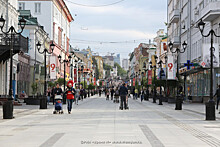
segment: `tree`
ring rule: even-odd
[[[94,57],[92,57],[93,63],[93,65],[97,66],[95,68],[95,78],[98,79],[99,79],[99,73],[100,75],[99,71],[97,61]]]
[[[54,87],[56,85],[55,82],[53,82],[49,81],[48,83],[48,87]]]
[[[105,71],[106,69],[106,77],[109,77],[110,75],[110,71],[114,70],[113,69],[110,65],[103,63],[103,67]]]
[[[114,67],[117,67],[118,72],[118,76],[125,77],[127,76],[127,72],[117,63],[114,63]]]
[[[32,94],[35,95],[37,91],[38,87],[38,83],[36,82],[34,82],[31,86],[32,90]]]
[[[95,89],[95,85],[94,87],[93,83],[90,83],[88,86],[89,91],[90,90]]]

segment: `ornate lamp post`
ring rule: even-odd
[[[165,56],[165,63],[161,60],[157,63],[159,66],[161,70],[160,71],[160,82],[162,79],[162,71],[163,67],[162,69],[162,64],[167,64],[167,56]],[[163,95],[162,97],[162,92],[161,83],[160,86],[160,92],[159,105],[163,105],[162,103]],[[167,67],[167,66],[166,65],[166,67]]]
[[[4,31],[3,29],[5,24],[5,20],[2,15],[0,19],[0,27],[1,31],[4,35],[9,36],[10,34],[10,75],[9,92],[9,96],[7,100],[8,101],[3,104],[3,119],[12,119],[13,117],[13,87],[12,82],[13,72],[12,74],[13,68],[13,53],[14,35],[19,34],[20,36],[25,27],[26,23],[25,19],[23,18],[19,20],[19,25],[21,29],[20,33],[19,31],[18,33],[12,25],[9,29],[9,30]]]
[[[69,67],[74,65],[71,64],[70,66],[69,64],[71,60],[71,58],[72,58],[70,54],[68,57],[68,59],[61,60],[63,59],[60,58],[62,58],[60,54],[58,57],[60,64],[64,64],[64,90],[65,92],[66,80],[66,65]],[[66,104],[66,98],[64,95],[63,104]]]
[[[211,60],[210,68],[210,98],[208,102],[206,104],[206,120],[214,120],[216,119],[215,112],[215,103],[213,99],[213,49],[215,49],[213,45],[213,39],[214,35],[216,37],[220,37],[220,35],[217,35],[213,29],[210,30],[207,35],[204,35],[204,31],[203,33],[205,27],[205,23],[204,23],[201,18],[201,20],[198,24],[198,27],[200,31],[202,36],[204,37],[208,37],[211,36],[211,40],[210,57],[210,62]]]
[[[188,44],[184,41],[182,45],[183,47],[183,51],[182,51],[178,48],[177,47],[175,51],[173,48],[173,43],[171,42],[168,44],[171,52],[173,53],[177,53],[177,81],[178,79],[177,86],[177,91],[176,102],[176,106],[175,110],[182,110],[182,99],[179,92],[178,87],[179,89],[179,65],[178,63],[179,59],[179,55],[180,53],[184,53],[186,49],[187,45]]]
[[[46,58],[47,53],[48,54],[52,54],[55,46],[53,43],[53,41],[50,45],[51,51],[47,51],[49,50],[45,48],[44,49],[43,51],[40,51],[41,47],[41,44],[38,40],[38,43],[36,44],[38,52],[41,54],[44,54],[44,69],[45,67],[44,75],[45,73],[44,80],[44,97],[45,98],[41,99],[40,104],[40,109],[47,109],[47,83],[46,79],[47,75]]]
[[[154,92],[153,99],[153,103],[156,103],[156,66],[157,60],[158,58],[155,54],[154,58],[155,56],[155,64],[153,67],[152,64],[151,60],[150,62],[150,68],[153,69],[154,69],[154,85],[153,83],[154,87]]]

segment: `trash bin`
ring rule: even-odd
[[[179,95],[177,95],[176,98],[176,105],[175,110],[182,110],[182,106],[183,98]]]
[[[41,99],[40,97],[40,109],[47,109],[47,98],[46,97],[42,97]]]
[[[3,119],[12,119],[13,117],[13,100],[7,100],[7,101],[3,103]]]
[[[213,101],[210,100],[209,102],[206,102],[206,120],[215,120],[216,119],[215,112],[215,101],[211,100]]]

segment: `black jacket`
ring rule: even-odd
[[[220,89],[219,87],[216,91],[216,92],[214,96],[218,95],[216,96],[219,97],[220,97]]]
[[[121,86],[119,90],[120,96],[126,96],[128,94],[128,90],[127,87],[123,86]]]

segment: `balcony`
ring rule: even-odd
[[[176,48],[180,46],[181,42],[180,41],[180,37],[178,36],[174,36],[173,41],[173,47]]]
[[[179,9],[175,9],[170,13],[169,17],[170,19],[170,23],[178,23],[178,22],[180,18],[180,13]]]
[[[6,36],[2,34],[0,34],[0,62],[4,62],[10,58],[10,35],[8,36]],[[16,53],[22,52],[27,53],[28,51],[28,38],[23,37],[22,35],[16,35],[18,34],[14,35],[13,40],[13,55],[18,54]]]
[[[201,19],[202,17],[204,21],[212,21],[216,19],[216,18],[220,16],[220,0],[217,0],[213,2],[209,2],[204,8],[203,10],[202,8],[201,15]]]

